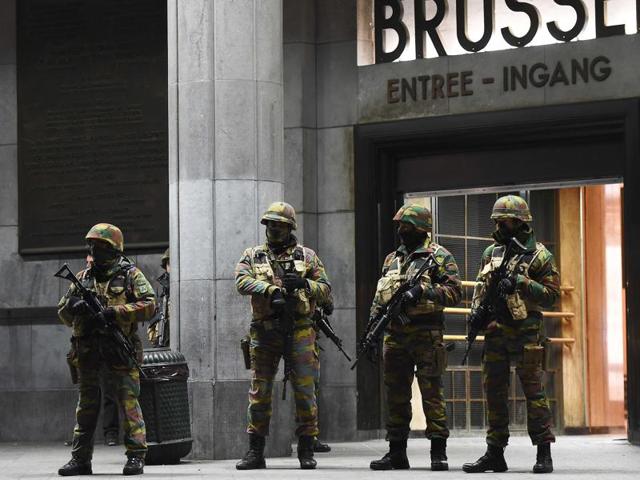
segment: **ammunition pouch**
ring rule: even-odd
[[[506,295],[505,301],[508,309],[514,321],[520,321],[526,319],[528,315],[528,312],[526,304],[518,291],[517,291],[512,294]]]
[[[420,373],[427,377],[439,377],[445,373],[447,366],[447,354],[445,346],[441,343],[438,343],[424,352],[424,364],[421,368],[421,372]]]
[[[535,344],[527,344],[524,346],[523,355],[522,368],[526,371],[533,372],[544,368],[545,358],[545,348],[543,345]]]

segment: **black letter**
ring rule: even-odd
[[[393,94],[398,93],[399,89],[398,85],[400,80],[398,79],[389,79],[387,85],[387,103],[397,103],[400,101],[398,97]]]
[[[568,42],[579,35],[585,27],[586,21],[586,8],[582,0],[554,0],[556,4],[573,7],[577,16],[575,25],[569,31],[564,31],[557,27],[556,22],[548,22],[547,26],[550,33],[556,40]]]
[[[523,89],[527,89],[527,66],[522,64],[522,71],[519,71],[517,67],[511,66],[510,72],[511,76],[511,90],[514,91],[516,90],[516,79]]]
[[[550,79],[549,86],[552,87],[557,83],[562,83],[565,85],[569,85],[569,80],[565,72],[561,62],[559,61],[556,66],[552,74]]]
[[[507,7],[513,11],[526,13],[529,17],[530,21],[530,28],[524,36],[520,37],[513,35],[508,27],[501,28],[501,30],[503,37],[508,44],[515,47],[521,47],[525,46],[532,41],[538,31],[539,23],[539,17],[537,9],[532,4],[522,3],[518,0],[505,0]]]
[[[531,84],[535,87],[540,88],[545,86],[549,78],[547,71],[547,66],[543,63],[536,63],[530,68],[529,75],[529,80]],[[536,75],[536,74],[540,69],[543,73]]]
[[[584,82],[588,84],[589,78],[589,73],[588,58],[583,58],[582,66],[579,61],[575,59],[572,59],[572,84],[576,84],[578,73]]]
[[[414,4],[416,55],[416,59],[425,58],[425,43],[424,32],[426,31],[434,45],[439,56],[447,56],[446,52],[438,35],[436,29],[445,17],[447,10],[447,5],[444,0],[434,0],[437,9],[433,18],[429,20],[425,20],[425,5],[424,0],[414,0]]]
[[[375,58],[376,64],[392,62],[402,54],[406,45],[408,35],[406,27],[402,21],[403,13],[403,8],[400,0],[375,0]],[[396,31],[399,39],[397,47],[391,52],[385,52],[384,43],[384,30],[391,29]],[[388,6],[392,8],[392,13],[389,19],[385,18],[385,7]]]
[[[612,36],[621,35],[625,35],[625,25],[613,25],[609,26],[605,24],[605,2],[608,0],[595,0],[596,33],[596,38],[608,37]]]
[[[485,48],[491,38],[493,32],[494,24],[493,20],[494,8],[493,0],[483,0],[484,12],[484,32],[482,37],[479,41],[475,42],[470,41],[467,37],[466,32],[467,17],[466,12],[466,0],[456,0],[456,12],[457,34],[458,40],[463,49],[469,52],[477,52]]]
[[[402,79],[401,88],[401,98],[403,103],[406,103],[407,99],[407,91],[411,98],[415,103],[416,99],[416,77],[411,77],[411,84],[407,81],[406,77]]]
[[[598,56],[592,61],[590,70],[591,72],[591,76],[597,81],[604,81],[609,77],[612,72],[612,68],[608,66],[610,64],[610,60],[606,57],[602,56]],[[597,65],[601,62],[607,65],[600,68],[597,73],[596,70]]]

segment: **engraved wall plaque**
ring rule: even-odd
[[[21,254],[70,252],[84,249],[84,236],[93,223],[111,222],[123,229],[126,249],[162,247],[168,244],[167,23],[165,0],[21,0],[18,4],[18,152],[19,174],[19,249]]]

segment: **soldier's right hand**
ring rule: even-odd
[[[271,299],[270,301],[272,309],[277,312],[281,311],[284,307],[286,303],[284,296],[281,289],[276,289],[271,295]]]
[[[75,316],[80,316],[87,315],[91,312],[89,306],[82,298],[75,296],[70,296],[68,300],[68,306],[71,312]]]

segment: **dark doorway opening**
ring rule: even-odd
[[[640,300],[629,293],[640,287],[640,265],[626,250],[640,241],[640,217],[631,207],[640,200],[638,133],[638,101],[631,100],[548,107],[523,110],[414,120],[358,126],[355,131],[356,165],[356,261],[358,334],[364,327],[383,256],[394,248],[395,242],[392,218],[407,193],[421,191],[456,193],[463,190],[491,188],[504,190],[533,188],[538,189],[545,185],[625,182],[622,213],[624,220],[622,249],[626,310],[628,436],[631,441],[640,442],[640,370],[640,329],[636,319],[640,309]],[[383,426],[379,365],[364,363],[358,369],[358,428],[377,429]]]

